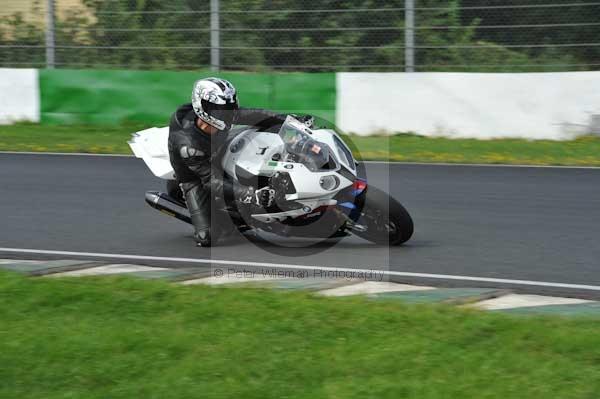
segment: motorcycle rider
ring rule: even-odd
[[[170,160],[187,205],[195,231],[194,236],[198,246],[209,247],[223,235],[221,222],[211,228],[211,205],[213,198],[224,190],[232,190],[234,199],[246,206],[266,208],[272,204],[275,192],[269,186],[258,189],[225,183],[218,173],[221,155],[220,150],[232,125],[249,125],[261,128],[265,128],[284,123],[286,116],[262,109],[239,108],[236,89],[228,80],[211,77],[196,81],[192,90],[191,102],[180,106],[170,120],[168,145]]]

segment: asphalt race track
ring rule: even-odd
[[[506,284],[525,292],[564,294],[594,298],[600,298],[600,169],[454,166],[417,165],[369,163],[366,170],[369,183],[388,190],[405,205],[415,220],[416,235],[405,246],[390,248],[376,246],[357,238],[347,238],[331,248],[322,248],[315,253],[301,248],[291,249],[283,256],[267,251],[242,237],[235,239],[227,246],[208,249],[196,248],[193,243],[190,226],[155,211],[143,203],[146,190],[163,190],[163,182],[152,176],[141,160],[129,157],[72,156],[55,155],[0,154],[0,247],[44,250],[172,257],[386,270],[390,271],[597,286],[599,290],[535,285]],[[457,279],[391,276],[396,280],[448,286],[493,286],[497,284]],[[194,267],[190,264],[166,260],[136,261],[121,259],[121,263],[167,264],[179,267]],[[44,258],[53,256],[3,251],[0,257]],[[79,257],[62,255],[57,258]]]

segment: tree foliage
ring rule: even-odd
[[[221,63],[223,68],[244,70],[271,69],[323,71],[328,70],[401,70],[404,63],[404,0],[221,0]],[[522,0],[416,0],[416,64],[419,71],[467,70],[473,71],[573,70],[593,68],[600,63],[600,45],[594,45],[600,35],[600,6],[508,8],[523,5]],[[207,1],[191,0],[122,0],[118,1],[80,0],[90,13],[71,11],[56,13],[56,58],[59,67],[105,67],[151,69],[198,69],[210,65],[210,14]],[[45,64],[44,26],[18,12],[0,21],[0,59],[4,66],[39,66]],[[527,4],[564,4],[563,0],[529,0]],[[30,12],[42,14],[37,2]]]

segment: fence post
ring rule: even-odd
[[[55,11],[54,0],[47,0],[46,25],[45,39],[46,51],[46,67],[50,69],[55,68],[55,20],[54,15]]]
[[[210,31],[211,53],[211,70],[217,72],[220,70],[220,27],[219,0],[210,0]]]
[[[415,0],[405,0],[405,72],[414,72],[415,64],[415,51],[414,18],[414,7]]]

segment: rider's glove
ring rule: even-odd
[[[251,187],[249,187],[239,200],[245,204],[249,204],[259,206],[264,208],[268,208],[273,204],[275,196],[275,190],[267,186],[257,190]]]
[[[255,198],[256,204],[265,208],[270,207],[273,203],[275,195],[275,190],[267,186],[260,189],[255,192]]]

